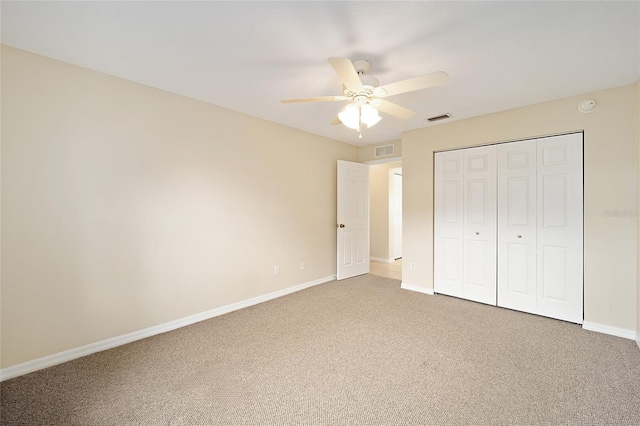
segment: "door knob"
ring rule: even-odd
[[[522,238],[522,236],[520,235],[518,235],[517,238]]]
[[[343,228],[346,226],[343,224],[339,224],[338,226],[339,228]]]
[[[475,232],[476,235],[479,235],[479,232]]]

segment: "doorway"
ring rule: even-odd
[[[370,238],[371,250],[370,262],[371,273],[401,280],[402,236],[402,161],[396,161],[371,165],[370,170]]]

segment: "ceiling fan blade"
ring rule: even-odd
[[[357,72],[354,67],[352,62],[348,58],[332,57],[327,59],[328,61],[335,71],[340,79],[346,87],[362,86],[360,79]]]
[[[415,115],[415,112],[406,108],[391,102],[382,99],[380,103],[377,107],[378,110],[385,113],[404,120],[411,118]]]
[[[350,99],[344,96],[327,96],[323,97],[304,98],[296,99],[287,99],[281,100],[281,103],[290,103],[313,102],[336,101],[341,101]]]
[[[443,85],[448,82],[448,75],[444,72],[438,72],[397,82],[388,84],[375,89],[376,92],[376,96],[381,97],[391,96],[402,93],[424,89]]]
[[[337,116],[333,118],[329,124],[332,125],[337,125],[342,124],[342,123],[338,116]]]

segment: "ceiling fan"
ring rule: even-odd
[[[348,104],[344,106],[330,124],[342,124],[358,131],[360,137],[361,124],[365,124],[368,128],[380,121],[379,111],[404,120],[414,117],[415,112],[382,98],[404,93],[444,85],[448,80],[448,75],[443,72],[437,72],[381,86],[376,78],[366,74],[370,67],[369,61],[365,59],[352,61],[346,58],[332,57],[327,59],[343,83],[343,95],[295,99],[285,99],[280,101],[284,103],[340,101],[350,100]]]

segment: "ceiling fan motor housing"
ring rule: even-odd
[[[352,86],[348,87],[344,86],[344,90],[343,92],[344,96],[354,99],[354,102],[359,102],[355,99],[360,96],[371,97],[375,88],[379,86],[379,81],[374,77],[367,75],[366,74],[370,67],[369,61],[365,59],[360,59],[352,62],[361,84],[360,86]]]
[[[369,87],[374,88],[379,86],[379,82],[376,78],[369,75],[359,74],[359,77],[364,87]]]
[[[368,71],[370,67],[370,63],[368,60],[364,59],[357,59],[359,60],[355,60],[352,62],[354,68],[358,74],[364,74]]]
[[[345,87],[343,92],[344,96],[351,98],[360,95],[369,96],[367,97],[373,96],[375,87],[376,89],[379,85],[379,81],[375,78],[371,76],[365,75],[360,74],[359,77],[362,84],[363,85],[359,86]]]
[[[369,99],[370,98],[366,95],[362,94],[359,94],[353,97],[353,99],[354,104],[358,105],[356,106],[361,106],[367,104]]]

